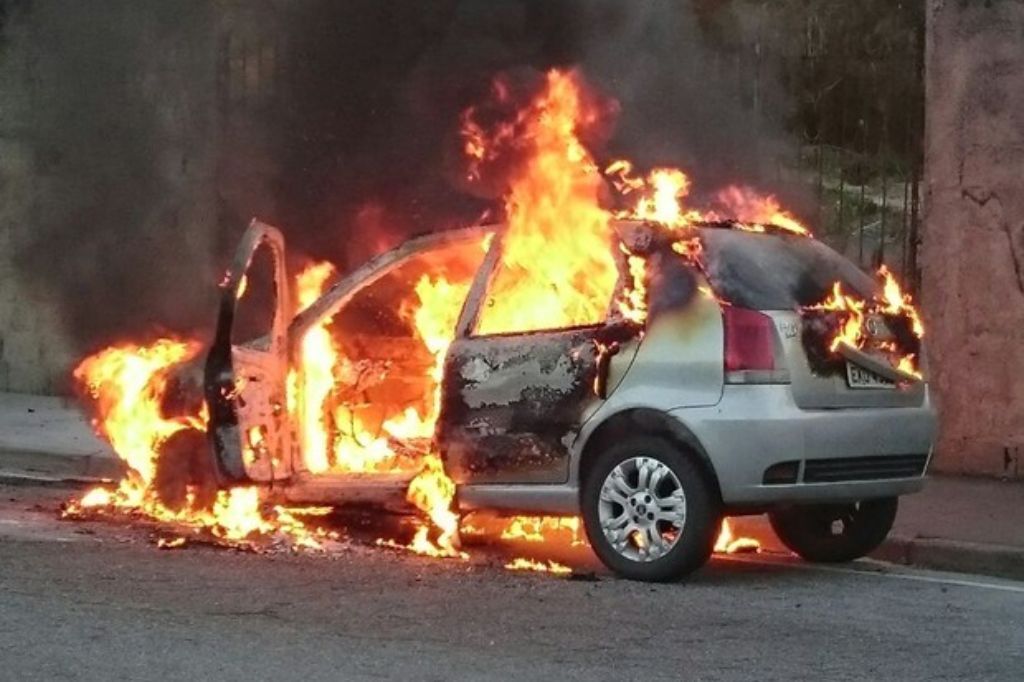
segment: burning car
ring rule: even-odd
[[[756,232],[734,223],[690,225],[685,236],[652,223],[617,220],[607,253],[618,273],[599,314],[589,312],[591,322],[551,328],[501,291],[509,271],[504,226],[473,227],[414,238],[337,281],[301,311],[293,315],[281,232],[259,222],[251,224],[224,285],[217,334],[206,361],[205,386],[209,433],[218,479],[224,485],[256,484],[291,502],[338,504],[399,501],[429,453],[437,453],[457,487],[457,509],[582,516],[589,541],[600,559],[624,577],[664,580],[695,570],[709,559],[722,516],[766,512],[784,544],[811,561],[846,561],[865,555],[881,543],[893,524],[898,496],[921,489],[936,422],[923,378],[849,342],[839,346],[838,372],[816,366],[812,314],[838,285],[864,302],[883,299],[879,284],[819,241],[773,229]],[[274,303],[267,335],[239,340],[236,325],[248,267],[263,248],[274,268]],[[425,286],[438,278],[461,283],[443,290],[434,343],[395,302],[423,299]],[[317,333],[330,328],[340,348],[320,385],[302,350]],[[895,333],[882,317],[871,317],[864,333],[870,342],[891,349]]]
[[[625,159],[601,167],[583,141],[610,109],[588,95],[578,73],[553,70],[526,102],[507,81],[495,80],[493,111],[467,110],[461,124],[466,184],[502,187],[503,221],[416,236],[340,278],[329,263],[314,263],[290,273],[282,232],[255,220],[249,228],[222,283],[217,328],[202,368],[190,373],[185,362],[201,362],[199,342],[174,339],[112,346],[82,361],[74,376],[95,402],[96,426],[127,464],[128,474],[115,491],[96,490],[71,507],[111,506],[203,529],[230,540],[282,528],[300,545],[315,545],[319,538],[288,505],[369,504],[419,512],[422,521],[409,547],[421,553],[459,558],[460,514],[477,510],[567,516],[574,529],[580,516],[594,552],[612,569],[632,579],[665,580],[693,571],[709,559],[724,516],[767,512],[782,542],[810,561],[847,561],[872,551],[892,526],[899,496],[922,487],[936,422],[924,376],[921,323],[910,299],[884,269],[879,283],[819,241],[773,199],[743,186],[728,186],[712,196],[710,209],[685,206],[690,180],[679,168],[656,168],[639,177]]]

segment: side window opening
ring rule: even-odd
[[[259,246],[254,253],[250,266],[239,286],[231,341],[233,345],[246,345],[262,350],[268,349],[275,316],[277,300],[274,260],[271,247],[264,243]]]

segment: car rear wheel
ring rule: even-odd
[[[772,527],[784,545],[807,561],[825,563],[847,562],[867,555],[883,542],[891,529],[896,516],[899,501],[895,496],[849,504],[799,505],[771,511],[768,515]]]
[[[589,541],[595,552],[605,565],[626,578],[645,581],[663,581],[675,579],[694,571],[706,563],[712,551],[719,523],[718,504],[702,470],[695,461],[668,441],[657,437],[635,437],[616,444],[599,454],[585,477],[581,495],[582,512]]]

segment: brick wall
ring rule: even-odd
[[[1024,4],[1013,0],[966,1],[962,0],[927,0],[925,211],[921,256],[923,296],[934,390],[940,406],[941,432],[936,462],[940,470],[1024,477],[1024,227]]]

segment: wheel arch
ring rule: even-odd
[[[628,435],[640,432],[660,436],[665,438],[690,455],[700,466],[719,503],[723,500],[717,474],[711,461],[700,441],[686,425],[661,410],[639,407],[626,409],[608,416],[586,436],[575,462],[574,476],[580,490],[583,490],[583,481],[588,472],[589,467],[599,452],[612,443]]]

